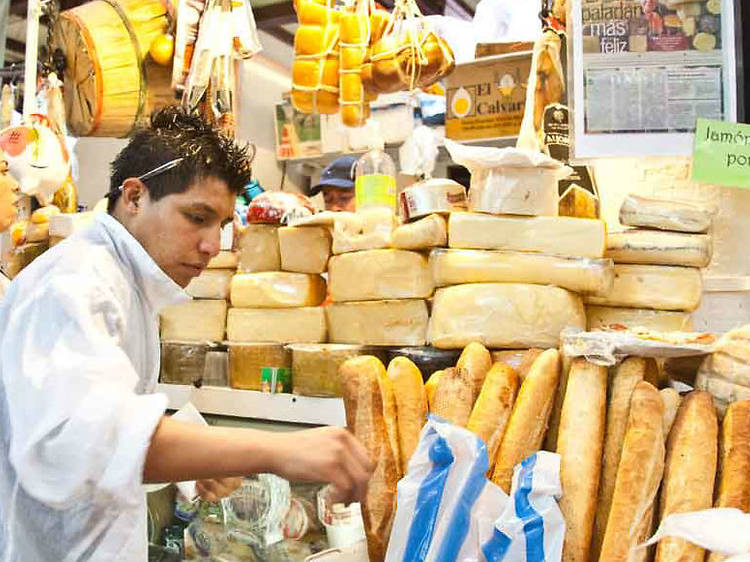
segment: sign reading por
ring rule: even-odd
[[[698,119],[696,128],[692,170],[692,181],[716,184],[734,187],[750,188],[750,125],[721,121],[702,119]]]

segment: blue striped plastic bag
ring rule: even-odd
[[[561,558],[565,526],[556,501],[560,497],[559,456],[551,453],[539,452],[515,468],[511,497],[485,478],[488,467],[487,453],[483,442],[470,431],[431,416],[422,432],[419,445],[409,464],[408,472],[398,485],[398,505],[385,562],[558,562]]]

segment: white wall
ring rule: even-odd
[[[79,204],[85,205],[90,209],[109,191],[110,165],[118,153],[127,143],[127,139],[100,138],[92,137],[78,138],[75,149],[75,153],[78,160],[78,180],[76,184],[78,190]]]

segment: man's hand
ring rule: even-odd
[[[211,502],[216,502],[223,498],[227,497],[242,485],[242,477],[230,477],[232,478],[212,479],[205,479],[196,481],[196,486],[198,494],[204,501]]]
[[[333,484],[333,503],[341,502],[345,503],[360,502],[366,497],[368,483],[374,467],[365,449],[352,434],[343,428],[326,427],[296,432],[275,434],[274,445],[273,472],[291,481],[300,481],[329,483]]]

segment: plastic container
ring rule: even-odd
[[[355,194],[357,211],[374,208],[386,208],[395,212],[396,208],[397,189],[396,182],[396,167],[394,161],[385,151],[383,139],[377,139],[370,150],[359,159],[356,164]]]

